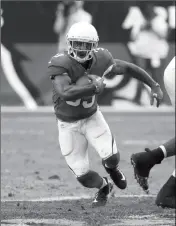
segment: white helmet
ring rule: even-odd
[[[66,37],[67,37],[68,51],[69,55],[78,61],[78,62],[83,63],[88,60],[92,58],[92,51],[97,48],[99,39],[96,29],[90,23],[84,22],[80,22],[73,24],[69,30]]]

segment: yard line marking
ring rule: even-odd
[[[165,226],[173,225],[174,221],[174,214],[170,214],[166,216],[168,217],[162,218],[153,214],[149,215],[141,215],[143,216],[137,215],[130,215],[127,217],[123,218],[120,220],[118,220],[118,225],[121,226],[127,226],[131,225],[136,226],[142,226],[140,225],[146,226],[151,225],[149,226],[156,225],[167,225]],[[85,221],[78,221],[63,219],[50,219],[52,218],[46,219],[30,219],[32,218],[26,219],[15,218],[13,219],[6,219],[1,221],[1,225],[4,226],[8,225],[11,226],[26,226],[34,224],[37,225],[41,224],[50,225],[50,224],[55,225],[61,225],[66,226],[70,225],[75,226],[83,226],[87,225]],[[102,224],[105,226],[117,226],[117,223],[113,223],[113,222],[110,224]]]
[[[61,225],[66,226],[70,225],[75,226],[82,226],[86,224],[83,222],[70,220],[64,219],[22,219],[18,218],[16,219],[12,219],[2,220],[2,223],[6,223],[1,225],[18,226],[24,226],[33,225],[37,224],[37,225],[41,224],[50,225]]]
[[[91,199],[94,197],[87,195],[82,195],[80,196],[71,196],[55,197],[47,197],[35,199],[11,199],[13,200],[6,199],[2,199],[1,202],[44,202],[59,201],[76,200],[87,199]],[[115,198],[148,198],[146,197],[151,198],[156,197],[156,195],[148,195],[142,194],[140,195],[115,195]]]
[[[171,226],[175,221],[175,217],[174,219],[175,214],[168,214],[167,217],[163,218],[159,218],[161,217],[154,215],[156,214],[153,214],[149,215],[130,215],[126,218],[123,218],[119,223],[118,221],[118,226],[136,226],[146,226],[150,225],[150,226],[154,225],[156,226],[160,225]],[[117,224],[112,223],[111,226],[117,226]]]
[[[121,219],[118,223],[119,226],[127,226],[131,225],[138,226],[144,225],[142,226],[155,225],[166,225],[168,226],[173,224],[174,222],[174,214],[171,214],[164,218],[161,218],[153,214],[149,215],[141,215],[143,216],[137,215],[131,215],[127,217]],[[50,224],[59,225],[63,225],[67,226],[69,225],[76,226],[80,226],[87,225],[86,222],[69,220],[65,219],[24,219],[17,218],[13,219],[10,219],[2,220],[2,225],[7,225],[12,226],[12,224],[15,226],[25,226],[35,224]],[[105,226],[111,225],[112,226],[117,226],[117,224],[112,223],[110,224],[102,224]]]

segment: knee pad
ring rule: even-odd
[[[106,168],[107,165],[107,168],[115,168],[118,164],[120,160],[120,153],[119,152],[115,154],[114,154],[105,160],[102,160],[102,163],[105,168]]]
[[[90,171],[85,174],[81,176],[77,177],[77,179],[84,187],[91,188],[98,188],[102,182],[102,178],[95,172],[94,171]]]

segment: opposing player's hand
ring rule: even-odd
[[[98,93],[98,94],[102,92],[104,89],[106,85],[104,82],[104,78],[102,78],[98,76],[90,74],[91,75],[88,75],[89,78],[96,87],[96,93]]]
[[[153,105],[154,101],[155,98],[157,103],[156,105],[158,108],[163,98],[163,93],[158,83],[157,85],[156,85],[153,87],[151,89],[150,104]]]

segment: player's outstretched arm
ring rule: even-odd
[[[140,81],[141,81],[147,85],[151,88],[151,98],[150,100],[152,106],[155,98],[157,101],[157,108],[163,98],[163,93],[161,89],[160,90],[160,85],[154,80],[152,78],[146,71],[134,64],[128,62],[115,59],[115,63],[110,73],[112,73],[116,75],[121,74],[132,76],[132,77],[137,79]]]
[[[136,65],[135,64],[120,60],[116,59],[115,60],[115,64],[113,68],[112,69],[113,73],[118,74],[123,74],[131,76],[143,82],[151,88],[157,85],[158,85],[151,77],[146,71]]]
[[[96,86],[94,83],[86,84],[88,85],[79,86],[75,84],[71,84],[71,80],[67,73],[64,73],[64,74],[56,76],[52,79],[53,83],[54,86],[56,91],[62,99],[66,101],[70,101],[78,99],[83,97],[84,96],[90,96],[95,94],[96,90]]]

